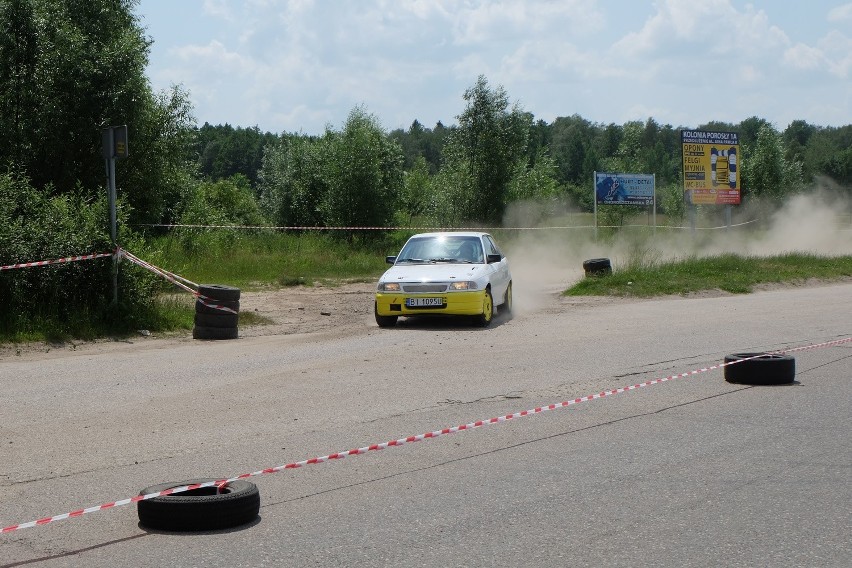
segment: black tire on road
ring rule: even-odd
[[[237,328],[240,315],[222,311],[218,313],[196,313],[194,317],[195,326],[204,327],[231,328]]]
[[[378,326],[382,328],[387,328],[395,326],[397,322],[398,316],[383,316],[378,314],[377,308],[377,304],[374,304],[374,310],[375,320]]]
[[[196,314],[226,314],[230,312],[205,305],[201,300],[196,300],[195,307]],[[217,300],[213,301],[205,300],[209,304],[222,306],[238,312],[240,307],[240,301],[229,301]]]
[[[218,530],[243,525],[252,521],[258,517],[260,505],[259,489],[252,483],[242,479],[229,483],[220,494],[216,486],[209,487],[138,501],[137,508],[140,524],[145,527],[158,530],[173,531],[197,531]],[[172,488],[214,481],[214,479],[198,479],[177,483],[164,483],[144,488],[139,495],[157,493]]]
[[[762,353],[739,353],[726,356],[724,360],[725,364],[724,371],[725,380],[730,383],[753,385],[776,385],[793,383],[795,379],[795,360],[792,356],[786,355]]]
[[[609,258],[598,258],[594,259],[590,259],[583,262],[583,267],[587,276],[595,276],[608,274],[612,273],[611,263]]]
[[[240,289],[238,288],[216,284],[199,284],[198,291],[201,295],[211,299],[229,301],[236,301],[240,299]]]
[[[196,325],[193,329],[193,339],[212,340],[217,340],[238,339],[238,327],[214,327],[200,326]]]

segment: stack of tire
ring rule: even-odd
[[[193,334],[193,339],[219,340],[224,339],[236,339],[238,335],[240,289],[216,284],[202,284],[198,286],[199,297],[195,305],[195,316]]]
[[[611,263],[609,258],[597,258],[593,259],[590,259],[583,262],[583,266],[586,276],[599,276],[611,274],[612,270]]]

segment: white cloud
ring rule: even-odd
[[[657,54],[687,49],[682,55],[689,56],[699,51],[723,54],[760,54],[789,45],[789,39],[781,29],[771,24],[766,13],[761,10],[757,11],[749,4],[741,13],[732,4],[731,0],[717,0],[713,2],[695,2],[691,0],[662,0],[655,3],[656,13],[648,19],[639,31],[628,33],[613,46],[613,51],[622,55],[639,54]]]
[[[204,0],[203,8],[204,13],[209,15],[227,20],[233,20],[233,14],[230,8],[228,0]]]
[[[787,50],[784,55],[784,62],[797,69],[806,70],[825,69],[833,75],[843,79],[848,77],[852,68],[852,38],[837,31],[832,31],[819,40],[817,48],[799,43]]]
[[[848,78],[852,69],[852,37],[847,36],[833,30],[824,38],[819,43],[820,47],[826,55],[828,69],[831,73],[839,78],[844,79]]]
[[[593,0],[539,0],[524,2],[513,0],[474,0],[463,4],[456,3],[445,13],[453,19],[454,40],[459,45],[475,45],[498,41],[514,40],[551,32],[560,32],[565,36],[575,34],[587,34],[601,27],[603,19]]]
[[[784,61],[789,64],[798,69],[814,69],[819,67],[822,63],[824,58],[821,50],[799,43],[785,51],[784,56]]]
[[[253,59],[229,50],[220,41],[214,40],[204,46],[192,45],[183,46],[174,50],[174,55],[183,62],[187,64],[190,69],[194,67],[200,72],[209,69],[219,74],[223,73],[232,73],[240,75],[250,75],[257,66]]]
[[[659,122],[690,126],[713,120],[738,121],[753,115],[773,120],[807,110],[787,98],[792,89],[819,92],[825,106],[814,110],[815,118],[846,124],[850,115],[847,79],[852,68],[852,43],[843,25],[852,8],[849,3],[821,15],[804,6],[800,11],[811,19],[803,26],[766,0],[664,0],[617,3],[586,0],[194,0],[196,7],[183,9],[185,36],[172,19],[167,28],[173,35],[169,49],[151,58],[159,64],[148,72],[155,81],[184,84],[197,102],[198,119],[258,126],[277,131],[302,129],[318,134],[326,124],[342,124],[350,110],[361,103],[390,128],[407,127],[415,118],[430,126],[439,120],[449,125],[464,108],[462,93],[484,74],[492,86],[504,85],[510,98],[541,119],[578,114],[594,121],[615,122],[653,117]],[[830,31],[828,20],[838,23],[836,31]],[[161,39],[152,28],[156,48]],[[142,0],[143,7],[160,0]]]
[[[764,75],[759,68],[752,65],[741,65],[738,69],[738,81],[749,84],[756,84],[764,79]]]
[[[852,20],[852,3],[848,3],[836,7],[829,11],[827,18],[829,22],[842,22]]]

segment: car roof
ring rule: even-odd
[[[443,231],[441,232],[432,232],[415,234],[411,238],[427,237],[444,236],[458,236],[477,237],[490,236],[489,233],[473,231]]]

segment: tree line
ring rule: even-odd
[[[499,223],[507,205],[515,200],[564,201],[580,210],[592,211],[592,177],[595,170],[656,174],[661,210],[676,217],[684,215],[680,130],[684,128],[738,133],[743,159],[740,169],[743,201],[778,202],[810,187],[820,178],[844,193],[852,192],[852,126],[822,127],[798,119],[780,131],[766,119],[751,117],[739,123],[714,122],[686,127],[662,125],[652,118],[618,125],[594,123],[576,114],[546,122],[510,103],[503,87],[491,87],[483,76],[464,94],[468,104],[457,125],[447,126],[440,122],[430,129],[415,119],[409,128],[384,132],[377,120],[361,107],[354,109],[340,131],[328,130],[322,137],[264,132],[258,129],[206,124],[200,128],[195,154],[200,177],[212,182],[237,177],[248,181],[270,222],[281,225],[374,224],[378,221],[409,223],[418,218],[430,223],[473,221]],[[333,138],[352,138],[355,129],[375,136],[375,146],[365,145],[359,151],[392,159],[382,167],[396,169],[397,177],[361,179],[361,187],[335,175]],[[348,211],[345,220],[325,200],[337,192],[364,190],[365,208]],[[388,190],[380,204],[370,196],[378,186]]]
[[[543,215],[552,204],[565,203],[590,211],[592,171],[656,172],[665,212],[675,216],[683,213],[679,129],[651,119],[618,125],[593,123],[575,114],[546,123],[511,101],[508,93],[481,75],[464,93],[465,108],[450,127],[439,122],[430,128],[414,120],[409,128],[387,132],[365,106],[353,108],[341,126],[316,135],[262,132],[257,126],[197,125],[188,93],[181,86],[154,92],[145,74],[151,42],[134,11],[140,0],[0,0],[0,266],[110,249],[101,128],[127,124],[130,156],[117,162],[120,243],[138,242],[157,224],[315,226],[352,226],[500,224],[512,202],[530,201],[542,204]],[[695,128],[739,132],[744,158],[741,168],[744,199],[780,200],[824,175],[849,192],[852,185],[852,126],[824,127],[797,120],[781,131],[765,120],[753,116],[738,124],[708,123]],[[90,283],[110,278],[106,263],[80,263],[50,272],[0,271],[0,297],[7,299],[0,314],[0,329],[38,318],[68,318],[82,308],[100,313],[108,298]],[[140,303],[127,313],[139,315],[149,303],[152,280],[124,273],[122,289],[136,291],[127,301]]]

